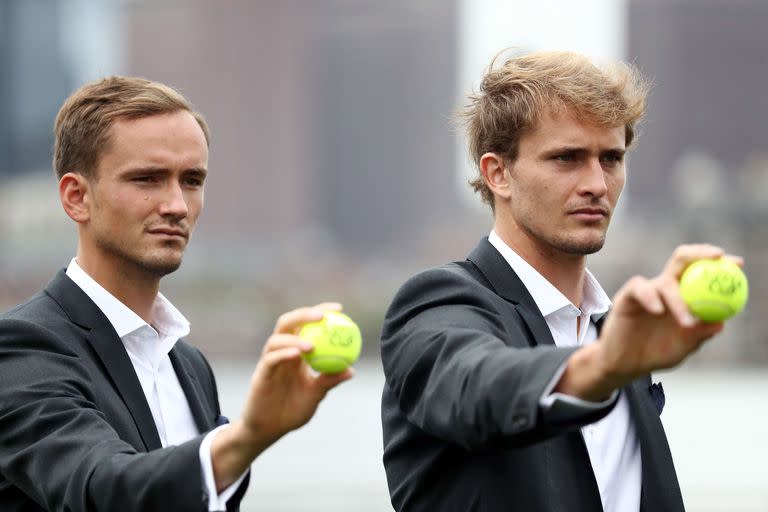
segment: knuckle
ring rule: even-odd
[[[663,274],[658,276],[653,280],[656,285],[661,288],[664,288],[677,285],[677,280],[672,276],[667,274]]]
[[[307,315],[312,309],[313,308],[305,307],[301,307],[293,310],[293,314],[298,317],[303,317]]]

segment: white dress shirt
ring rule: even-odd
[[[73,258],[65,272],[90,298],[108,319],[125,346],[149,406],[163,447],[180,444],[200,435],[187,400],[171,362],[169,354],[177,340],[190,333],[190,323],[162,294],[158,294],[153,307],[153,326],[149,325],[135,313],[107,291],[86,273]],[[219,427],[205,436],[199,450],[201,469],[210,512],[226,510],[226,501],[234,494],[246,474],[241,475],[240,479],[220,494],[216,492],[210,450],[212,440]]]
[[[602,419],[581,429],[599,489],[604,511],[609,512],[639,511],[642,479],[642,465],[639,441],[632,421],[626,396],[618,392],[618,401],[612,411]],[[502,255],[520,279],[534,300],[549,327],[556,345],[560,347],[579,346],[595,342],[598,336],[595,322],[607,313],[612,303],[593,275],[587,269],[585,277],[583,300],[580,309],[572,304],[562,293],[508,246],[493,230],[488,240]],[[540,402],[541,406],[546,409],[558,401],[564,401],[587,412],[604,407],[616,399],[616,392],[608,401],[597,404],[559,393],[551,393],[565,370],[564,364],[552,380]]]

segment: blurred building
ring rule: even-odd
[[[768,44],[768,2],[761,0],[630,0],[628,20],[628,59],[636,64],[653,79],[654,86],[639,146],[632,155],[629,188],[634,210],[661,215],[668,215],[677,204],[676,166],[692,152],[718,162],[731,176],[746,163],[751,153],[762,152],[766,139],[765,123],[768,118],[768,98],[766,94],[766,48]]]
[[[211,166],[213,178],[207,188],[208,204],[198,237],[247,255],[255,247],[272,248],[298,237],[312,237],[358,258],[403,249],[437,226],[457,218],[450,122],[454,101],[456,46],[456,9],[452,2],[400,0],[389,2],[334,0],[288,0],[280,2],[239,0],[217,2],[199,0],[179,2],[134,2],[128,6],[127,58],[129,71],[178,86],[207,116],[213,131]]]
[[[768,340],[763,312],[768,306],[768,264],[764,256],[768,250],[768,209],[765,204],[764,193],[768,177],[765,121],[768,117],[768,99],[765,95],[768,4],[761,0],[630,0],[628,21],[628,57],[653,79],[654,85],[639,146],[630,158],[629,186],[630,208],[635,219],[643,219],[655,227],[674,226],[674,237],[667,244],[670,248],[682,242],[708,242],[717,244],[745,257],[747,274],[750,278],[750,298],[746,313],[729,325],[725,335],[729,342],[715,344],[705,352],[715,361],[737,360],[755,362],[768,360]]]
[[[62,4],[54,0],[40,0],[32,2],[21,0],[2,0],[0,4],[0,120],[0,177],[19,174],[24,172],[50,169],[52,121],[60,105],[71,87],[72,77],[62,55],[61,30]]]

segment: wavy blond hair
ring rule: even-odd
[[[565,110],[571,111],[581,118],[597,125],[611,127],[624,125],[627,148],[635,141],[637,124],[644,116],[649,83],[632,65],[617,63],[607,66],[598,66],[585,56],[571,52],[541,52],[508,58],[501,63],[506,50],[495,56],[482,79],[479,92],[469,96],[469,102],[458,114],[466,128],[470,154],[478,168],[482,154],[492,152],[512,161],[516,158],[520,139],[526,133],[535,128],[542,113],[548,111],[555,115]],[[494,207],[493,194],[480,176],[470,179],[470,185],[481,194],[483,201]]]

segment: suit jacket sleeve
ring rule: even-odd
[[[87,371],[77,354],[53,333],[26,321],[4,320],[0,324],[0,470],[4,477],[47,510],[86,511],[134,510],[192,511],[205,510],[202,493],[203,486],[198,451],[202,436],[180,445],[140,454],[132,446],[121,439],[95,405]]]
[[[387,388],[385,396],[392,396],[399,412],[388,411],[386,402],[382,414],[404,414],[409,422],[432,436],[473,449],[485,449],[497,444],[517,446],[534,443],[596,420],[609,412],[610,408],[563,423],[554,423],[541,414],[539,402],[549,382],[574,349],[536,343],[514,306],[480,283],[464,269],[454,264],[426,271],[407,282],[396,295],[384,321],[381,349]]]

